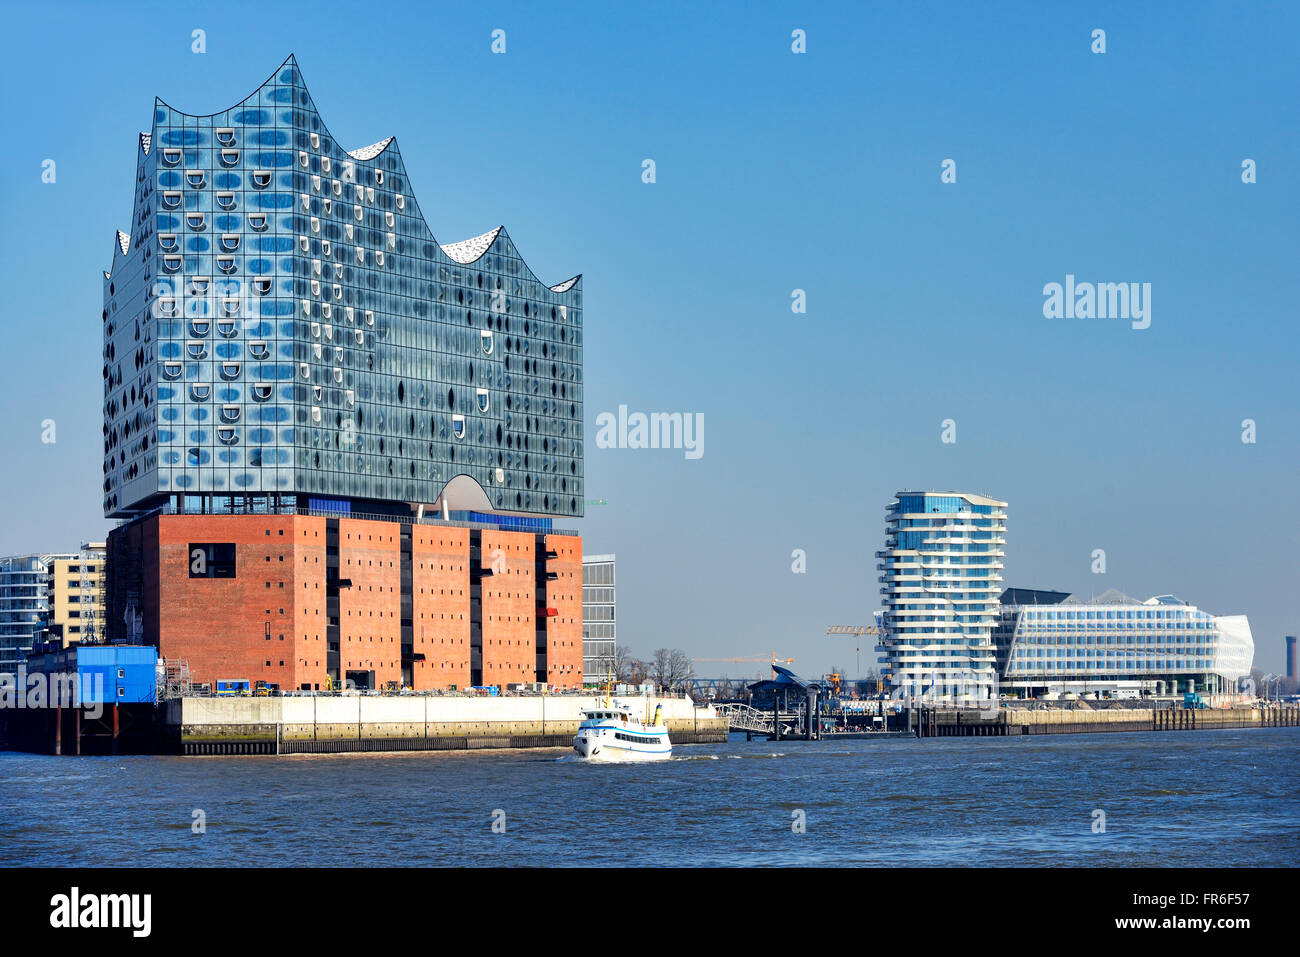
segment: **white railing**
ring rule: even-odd
[[[761,733],[769,735],[773,734],[773,716],[771,712],[760,710],[744,703],[725,703],[714,705],[718,715],[727,718],[730,730]],[[798,719],[797,715],[788,712],[781,714],[782,735],[789,734],[793,729]]]

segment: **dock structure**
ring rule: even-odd
[[[6,710],[0,716],[0,749],[42,754],[75,756],[91,755],[145,754],[153,752],[155,744],[154,705],[133,703],[119,705],[111,702],[106,704],[70,706],[58,705]]]
[[[856,725],[864,717],[863,713],[844,714],[821,680],[805,680],[787,668],[773,664],[774,677],[748,685],[752,703],[730,702],[715,704],[716,712],[726,721],[730,731],[745,733],[748,741],[759,735],[771,741],[801,740],[814,741],[830,738],[841,740],[849,737],[874,738],[909,736],[911,732],[902,730],[902,721],[908,716],[900,712],[877,720],[881,727]]]
[[[147,646],[82,644],[64,648],[60,643],[39,643],[0,696],[9,705],[0,709],[0,743],[5,749],[59,755],[149,753],[154,744],[157,658],[156,650]]]
[[[722,703],[714,706],[718,715],[726,720],[730,731],[762,735],[768,737],[777,737],[776,729],[779,724],[781,738],[792,738],[799,725],[800,715],[792,711],[763,711],[743,703]]]
[[[783,740],[792,736],[815,741],[820,735],[824,695],[821,681],[802,678],[787,668],[772,662],[773,678],[748,685],[751,700],[762,702],[769,714],[766,724],[766,732],[772,740]],[[753,734],[757,727],[740,728]]]
[[[1176,703],[1161,707],[1133,707],[1092,710],[1063,708],[1035,709],[1003,706],[985,709],[919,705],[883,714],[882,730],[824,731],[811,738],[805,732],[806,711],[761,710],[743,703],[723,703],[715,706],[718,716],[727,722],[729,731],[762,736],[770,740],[844,740],[852,737],[872,739],[899,736],[923,738],[948,737],[998,737],[1032,735],[1116,732],[1221,730],[1288,727],[1300,727],[1300,705],[1259,703],[1255,706],[1217,709],[1185,707]]]

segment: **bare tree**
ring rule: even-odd
[[[624,682],[631,680],[635,659],[627,646],[617,646],[614,658],[614,675],[619,681]]]
[[[669,657],[669,663],[668,686],[670,690],[677,690],[687,681],[695,676],[692,659],[681,649],[673,649]]]
[[[659,689],[668,687],[671,671],[671,652],[665,648],[655,649],[649,665],[649,675]]]
[[[661,648],[656,650],[649,666],[650,676],[659,688],[671,691],[680,690],[687,681],[695,676],[693,664],[689,656],[680,649],[671,649]]]

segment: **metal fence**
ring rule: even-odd
[[[265,516],[290,515],[382,521],[400,524],[452,527],[479,530],[502,531],[518,531],[536,534],[575,537],[579,534],[576,530],[554,528],[547,530],[508,527],[509,516],[502,516],[507,524],[501,525],[490,523],[443,519],[435,513],[418,517],[413,514],[406,515],[362,512],[345,512],[285,505],[269,506],[263,509],[251,510],[220,510],[180,509],[171,505],[165,505],[119,520],[119,527],[141,518],[158,515],[231,516]]]
[[[353,697],[478,698],[568,697],[572,698],[601,696],[606,693],[601,689],[502,690],[495,694],[467,689],[447,690],[408,690],[346,689],[333,691],[297,690],[279,690],[259,695],[256,689],[238,694],[219,694],[213,690],[192,686],[186,689],[173,690],[169,697],[320,697],[324,698]],[[683,692],[655,691],[647,694],[660,699],[690,699],[689,695]],[[618,698],[638,698],[648,696],[643,692],[613,694]]]

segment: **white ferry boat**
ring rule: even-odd
[[[658,705],[651,723],[645,723],[634,717],[630,706],[607,696],[604,705],[585,710],[574,743],[574,749],[583,759],[617,761],[665,759],[671,757],[672,748],[667,729],[662,717],[662,706]]]

